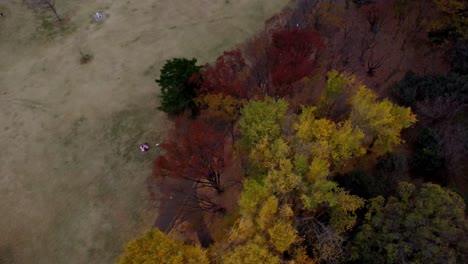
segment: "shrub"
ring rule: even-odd
[[[80,64],[86,64],[90,62],[95,57],[92,54],[88,53],[84,53],[80,51]]]

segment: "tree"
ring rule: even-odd
[[[384,55],[378,58],[375,58],[373,48],[368,59],[367,66],[368,69],[367,74],[370,76],[374,76],[375,70],[383,66],[384,63],[389,56],[389,54]]]
[[[443,167],[444,161],[442,154],[441,140],[437,132],[428,128],[424,128],[421,132],[416,141],[415,148],[412,159],[412,166],[420,175],[429,176],[437,175]]]
[[[225,259],[238,259],[240,255],[245,257],[256,258],[252,251],[249,255],[245,256],[244,249],[245,245],[256,246],[251,249],[260,252],[266,250],[268,258],[273,260],[277,259],[299,241],[296,230],[292,224],[293,210],[286,204],[280,205],[278,198],[271,194],[267,187],[253,180],[247,179],[240,200],[240,211],[242,216],[229,234],[229,241],[233,247],[232,252],[227,252]],[[243,261],[234,263],[245,263]]]
[[[393,4],[393,10],[398,21],[398,25],[397,23],[398,31],[405,20],[406,20],[411,10],[410,5],[410,1],[408,0],[396,0]]]
[[[416,116],[412,113],[410,108],[401,107],[392,103],[386,99],[378,103],[376,94],[364,86],[361,86],[355,95],[350,99],[351,109],[350,120],[354,126],[359,127],[366,135],[370,144],[368,149],[378,155],[384,154],[392,150],[393,146],[401,143],[400,133],[402,129],[410,127],[416,120]]]
[[[318,1],[314,0],[313,1],[309,0],[300,0],[296,1],[295,6],[292,11],[288,19],[287,27],[290,29],[296,27],[303,27],[306,23],[307,25],[307,18],[313,11]]]
[[[258,244],[253,241],[248,241],[246,244],[235,247],[234,250],[225,254],[222,259],[223,259],[222,263],[228,264],[249,263],[263,263],[280,264],[281,260],[278,256],[270,252],[269,248]]]
[[[215,200],[209,195],[197,191],[197,189],[193,189],[187,190],[187,188],[183,188],[179,185],[172,187],[170,192],[185,198],[182,200],[175,200],[175,203],[182,208],[184,213],[188,214],[200,212],[214,214],[224,214],[226,210],[220,203],[215,202]]]
[[[251,100],[241,109],[242,118],[238,121],[242,131],[242,141],[248,149],[251,149],[263,139],[270,141],[272,141],[280,137],[281,133],[281,123],[285,116],[288,104],[287,102],[281,99],[276,101],[268,97],[261,101]]]
[[[234,142],[234,127],[236,123],[240,116],[240,111],[245,103],[245,100],[241,99],[237,99],[229,95],[225,95],[221,93],[217,94],[209,94],[200,96],[195,100],[197,104],[201,107],[205,109],[207,117],[215,120],[222,123],[223,125],[227,124],[229,130]]]
[[[213,66],[209,65],[210,64],[205,65],[201,72],[203,82],[199,91],[202,94],[218,94],[220,93],[226,96],[231,96],[237,99],[248,97],[247,88],[247,77],[246,72],[247,68],[241,52],[238,48],[234,50],[228,51],[218,58]]]
[[[378,33],[380,29],[381,28],[385,18],[385,14],[374,5],[373,5],[369,7],[371,8],[367,8],[366,13],[366,19],[369,25],[369,31],[373,33],[374,35]]]
[[[155,80],[161,88],[161,105],[158,109],[170,114],[178,114],[185,110],[195,110],[195,105],[193,99],[196,95],[196,89],[199,88],[195,78],[202,67],[196,65],[197,60],[193,59],[189,60],[184,58],[175,58],[167,61],[161,70],[160,74],[160,78]]]
[[[315,107],[303,107],[302,111],[297,123],[293,126],[297,132],[296,136],[301,140],[302,144],[310,146],[310,152],[313,157],[319,158],[331,165],[332,168],[342,168],[347,162],[353,158],[358,157],[364,154],[365,150],[362,145],[361,141],[364,137],[362,130],[357,127],[352,127],[350,120],[343,122],[337,124],[327,119],[315,119],[313,114]]]
[[[245,50],[244,52],[248,66],[250,75],[250,80],[253,87],[252,89],[255,90],[255,94],[263,96],[267,95],[268,91],[270,90],[271,84],[269,70],[272,66],[272,58],[270,54],[270,35],[265,32],[261,32],[263,33],[258,34],[248,41],[245,46]]]
[[[202,187],[210,187],[215,189],[219,192],[223,191],[222,185],[220,181],[221,175],[226,164],[229,160],[229,155],[226,155],[224,145],[224,133],[217,131],[210,125],[200,120],[190,121],[181,118],[176,124],[176,128],[170,132],[171,137],[160,144],[160,147],[165,154],[159,157],[155,160],[154,167],[155,176],[166,176],[183,178],[197,183]],[[183,125],[188,122],[188,126]]]
[[[355,76],[353,75],[348,76],[344,73],[340,73],[336,70],[332,70],[327,73],[327,84],[323,95],[322,96],[320,104],[323,109],[323,112],[327,113],[328,117],[330,115],[337,101],[342,96],[345,91],[345,87],[348,91],[350,87],[356,83]]]
[[[417,102],[421,102],[425,100],[431,100],[440,97],[449,97],[458,98],[461,103],[468,99],[468,76],[453,73],[432,75],[420,76],[410,71],[406,73],[403,79],[392,87],[393,96],[397,101],[400,104],[407,106],[415,106]]]
[[[465,205],[463,199],[457,194],[451,191],[445,190],[438,185],[429,183],[425,184],[418,190],[411,184],[403,182],[399,185],[397,197],[390,197],[386,202],[382,196],[369,200],[368,209],[364,222],[350,245],[352,259],[361,263],[465,263],[467,259],[467,243],[468,225],[464,213]]]
[[[399,182],[405,179],[407,171],[407,162],[405,157],[399,154],[387,153],[387,154],[378,158],[375,175],[371,175],[361,170],[355,170],[345,174],[335,177],[334,180],[339,183],[339,186],[344,188],[352,194],[367,199],[373,198],[379,196],[387,197],[395,191],[398,186],[398,182]]]
[[[256,145],[254,149],[250,152],[249,158],[251,162],[250,166],[256,166],[258,169],[257,175],[261,176],[265,176],[264,183],[266,187],[278,197],[283,198],[299,187],[302,181],[301,177],[295,172],[293,161],[290,157],[292,152],[291,148],[286,144],[282,138],[279,138],[272,142],[269,142],[264,139]]]
[[[160,231],[156,229],[155,230],[149,231],[143,236],[135,239],[127,243],[124,253],[119,260],[119,264],[148,263],[173,264],[183,263],[200,264],[208,264],[209,262],[205,251],[198,246],[190,246],[174,240],[169,237]]]
[[[466,1],[462,0],[433,0],[436,7],[436,11],[438,12],[438,16],[432,20],[431,27],[431,32],[445,32],[444,37],[440,40],[443,41],[446,39],[460,39],[458,38],[468,39],[468,5]]]
[[[62,19],[60,15],[58,13],[55,6],[55,0],[23,0],[30,8],[35,9],[42,9],[49,10],[54,14],[58,21],[61,21]]]
[[[317,52],[323,45],[319,33],[311,30],[296,28],[284,31],[275,32],[272,37],[271,55],[273,62],[272,67],[270,70],[273,84],[276,90],[274,96],[284,96],[287,92],[284,87],[293,83],[310,74],[314,69]]]

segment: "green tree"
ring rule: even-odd
[[[155,80],[161,88],[161,105],[158,109],[170,114],[177,114],[185,110],[194,110],[196,106],[193,100],[196,95],[196,90],[199,84],[197,82],[194,77],[197,75],[202,67],[196,65],[197,60],[193,59],[189,60],[184,58],[175,58],[167,61],[161,70],[160,74],[160,78]]]
[[[264,138],[269,141],[273,141],[281,136],[281,124],[285,116],[288,105],[286,101],[281,99],[276,101],[268,97],[263,100],[258,101],[254,100],[250,101],[242,108],[241,113],[242,117],[239,121],[239,124],[242,130],[242,141],[248,149],[251,149]]]
[[[119,264],[150,264],[154,263],[163,264],[177,264],[181,263],[204,264],[208,264],[209,261],[204,250],[197,246],[186,245],[181,242],[175,241],[160,231],[156,229],[155,230],[149,231],[143,236],[135,239],[127,243],[124,253],[119,260]]]
[[[365,216],[365,220],[351,244],[352,259],[362,263],[467,263],[467,237],[468,225],[464,213],[465,205],[463,200],[458,194],[431,183],[424,184],[418,191],[415,186],[409,183],[402,182],[398,188],[396,197],[390,197],[387,201],[381,196],[370,200],[368,206],[369,210]]]
[[[405,74],[404,78],[392,87],[393,96],[399,104],[412,107],[416,105],[416,103],[428,100],[433,100],[439,97],[450,97],[455,98],[462,103],[467,100],[468,94],[468,76],[451,73],[446,74],[430,75],[420,76],[410,71]]]
[[[363,171],[357,170],[352,171],[344,175],[340,175],[334,178],[338,183],[352,194],[367,199],[373,198],[380,195],[386,197],[395,191],[398,186],[398,182],[402,181],[406,177],[407,171],[407,164],[406,157],[400,154],[387,153],[387,154],[380,157],[378,159],[376,167],[376,175],[370,175]]]

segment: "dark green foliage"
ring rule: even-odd
[[[161,105],[158,109],[170,114],[177,114],[182,112],[185,110],[191,110],[193,111],[197,108],[193,100],[196,95],[196,89],[198,88],[198,84],[192,79],[199,72],[202,67],[196,65],[197,60],[193,59],[189,60],[184,58],[175,58],[167,61],[161,70],[160,79],[155,80],[161,88]]]
[[[377,196],[381,194],[381,190],[379,186],[377,186],[376,179],[372,176],[363,171],[356,170],[349,173],[335,177],[334,181],[338,182],[339,186],[344,188],[351,193],[350,194],[359,196],[366,199],[372,198]]]
[[[450,56],[451,62],[451,71],[462,75],[467,75],[468,73],[468,40],[463,40],[465,41],[460,41],[455,44]]]
[[[410,70],[401,81],[393,86],[392,90],[394,98],[396,99],[398,103],[407,106],[414,106],[416,102],[419,102],[427,99],[429,100],[434,99],[437,97],[445,97],[452,96],[465,101],[468,97],[468,76],[464,76],[453,73],[427,76],[419,76]]]
[[[431,41],[433,43],[437,45],[441,45],[447,41],[455,41],[461,38],[462,38],[462,36],[457,30],[455,27],[444,27],[446,28],[436,29],[432,30],[428,32],[428,37]]]
[[[369,210],[366,214],[364,223],[359,227],[359,231],[352,241],[350,248],[352,259],[359,263],[467,263],[467,222],[464,215],[465,205],[462,198],[454,192],[446,190],[435,184],[424,184],[419,191],[411,184],[403,182],[398,188],[397,197],[390,197],[387,201],[381,196],[370,200],[368,206]]]
[[[395,191],[398,186],[398,182],[405,180],[408,168],[406,155],[391,153],[387,153],[386,155],[379,157],[376,167],[377,170],[376,179],[377,184],[380,188],[380,195],[387,196],[391,194]]]
[[[441,146],[441,140],[437,132],[429,128],[424,128],[421,132],[418,137],[415,144],[415,148],[412,159],[412,168],[418,173],[422,175],[432,176],[440,172],[443,166],[444,162]]]
[[[335,180],[339,183],[340,187],[343,187],[351,193],[351,194],[359,196],[366,199],[372,198],[381,195],[386,197],[394,192],[398,184],[398,182],[403,180],[406,175],[407,169],[407,161],[404,155],[388,153],[378,159],[377,167],[377,171],[375,176],[370,175],[364,171],[356,170],[341,176],[336,177]]]

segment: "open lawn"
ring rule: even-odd
[[[178,56],[195,57],[202,63],[211,61],[224,51],[243,41],[263,26],[263,21],[286,5],[287,0],[153,0],[114,1],[110,0],[56,0],[58,12],[69,19],[62,28],[57,28],[50,18],[33,13],[13,0],[0,1],[0,9],[4,14],[0,20],[0,263],[113,263],[122,250],[124,243],[152,225],[158,213],[150,207],[144,182],[151,170],[151,163],[157,154],[154,148],[143,154],[138,151],[139,142],[158,143],[170,125],[165,115],[156,110],[158,89],[154,80],[166,59]],[[96,11],[102,11],[110,16],[103,24],[93,24],[91,16]],[[80,64],[80,51],[95,56],[89,64]]]

